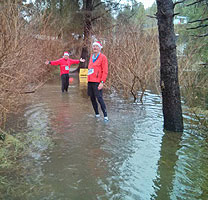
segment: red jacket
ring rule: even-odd
[[[101,53],[100,53],[99,57],[97,59],[93,64],[93,60],[91,55],[88,67],[88,82],[96,82],[100,83],[101,81],[105,82],[107,77],[108,71],[108,61],[105,55]]]
[[[60,65],[60,75],[65,74],[69,74],[69,70],[71,65],[74,64],[79,64],[80,61],[78,60],[68,59],[66,60],[63,58],[60,59],[55,61],[50,61],[50,64],[53,65]]]

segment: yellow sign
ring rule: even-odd
[[[88,78],[86,77],[79,77],[79,81],[82,82],[88,82]]]
[[[88,75],[88,69],[80,69],[79,77],[87,77]]]
[[[88,69],[80,69],[79,78],[80,83],[87,83],[88,81]]]

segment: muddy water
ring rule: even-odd
[[[26,125],[22,127],[22,131],[24,131],[33,142],[31,145],[30,159],[24,161],[24,166],[29,162],[34,162],[33,167],[32,174],[28,174],[28,181],[35,180],[39,184],[27,190],[27,196],[24,192],[24,188],[21,194],[12,197],[8,195],[8,199],[53,200],[145,200],[153,199],[166,200],[191,199],[189,200],[202,199],[208,199],[208,170],[207,166],[208,162],[208,146],[206,140],[201,134],[201,130],[194,129],[189,127],[190,116],[184,115],[186,124],[184,133],[180,134],[164,132],[162,127],[163,123],[161,101],[159,96],[147,91],[144,98],[144,104],[134,104],[121,99],[115,93],[109,94],[105,93],[104,98],[108,108],[109,122],[105,123],[102,116],[98,119],[94,118],[94,115],[90,101],[86,94],[86,88],[85,84],[80,84],[74,76],[74,80],[70,85],[68,93],[61,94],[60,81],[56,76],[56,79],[49,82],[33,96],[32,103],[25,108],[24,117],[27,121]],[[49,148],[49,142],[44,139],[49,136],[54,145]]]

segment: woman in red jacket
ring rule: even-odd
[[[102,44],[98,41],[96,42],[94,42],[92,47],[93,49],[93,54],[90,58],[89,64],[88,67],[88,95],[89,95],[95,112],[95,116],[97,117],[101,116],[99,114],[97,101],[97,99],[99,103],[104,116],[104,120],[107,121],[108,121],[106,106],[103,99],[102,89],[107,77],[108,71],[108,61],[105,55],[101,53]]]
[[[74,64],[79,64],[79,62],[85,62],[85,59],[80,58],[80,60],[74,60],[69,58],[69,54],[68,52],[64,52],[64,54],[63,58],[59,59],[55,61],[46,61],[45,64],[48,65],[48,64],[55,65],[59,65],[60,67],[60,74],[62,82],[62,86],[61,89],[63,93],[65,89],[66,93],[68,91],[69,81],[69,70],[71,65]]]

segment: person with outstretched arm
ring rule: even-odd
[[[48,64],[53,65],[59,65],[60,67],[60,74],[62,83],[61,90],[62,92],[66,91],[66,92],[68,91],[69,81],[69,70],[71,65],[74,64],[79,64],[79,62],[85,62],[85,59],[80,58],[80,60],[76,60],[72,59],[69,58],[69,54],[68,52],[64,52],[64,54],[63,58],[57,59],[59,60],[51,61],[46,61],[45,64],[48,65]]]
[[[103,90],[102,90],[108,74],[108,62],[107,57],[103,54],[101,53],[102,45],[99,41],[97,41],[93,43],[92,48],[93,53],[90,59],[88,67],[88,94],[90,97],[93,108],[95,112],[95,117],[100,117],[100,115],[98,109],[98,105],[97,101],[98,101],[101,107],[102,112],[103,112],[105,122],[106,121],[108,121],[106,106],[103,99]]]

